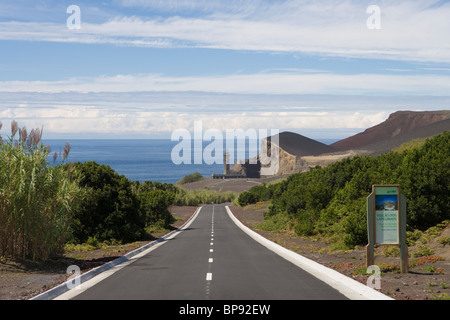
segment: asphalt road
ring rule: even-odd
[[[149,253],[117,271],[71,299],[120,299],[187,300],[255,300],[346,299],[340,292],[269,250],[252,239],[234,224],[223,205],[209,205],[203,207],[194,221],[184,230]]]

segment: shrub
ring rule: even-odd
[[[254,204],[258,202],[267,201],[271,199],[274,191],[278,185],[272,184],[268,185],[265,183],[253,187],[247,191],[240,193],[237,199],[237,202],[239,206],[243,207],[250,204]]]
[[[175,198],[175,194],[166,191],[160,190],[149,190],[151,191],[146,191],[139,194],[138,198],[140,202],[140,210],[142,215],[144,216],[146,225],[150,225],[159,224],[166,228],[172,223],[174,222],[174,218],[168,209],[174,202]]]
[[[184,184],[189,183],[190,183],[203,180],[205,178],[199,173],[198,172],[191,174],[187,175],[183,178],[176,183],[182,185]]]
[[[285,214],[297,221],[296,233],[304,235],[316,232],[334,234],[338,231],[346,246],[350,248],[367,243],[366,200],[373,184],[400,184],[402,192],[407,197],[407,228],[423,231],[450,217],[449,185],[450,177],[450,132],[445,132],[429,139],[422,146],[415,148],[409,148],[402,152],[392,152],[376,156],[357,156],[334,163],[324,168],[317,167],[305,173],[293,174],[270,190],[271,205],[264,216],[266,220],[280,214]],[[237,202],[241,205],[259,201],[266,196],[261,186],[240,194]],[[409,242],[414,240],[409,237]]]
[[[92,162],[76,163],[75,166],[80,177],[80,185],[88,189],[87,195],[84,200],[82,206],[75,212],[73,225],[74,231],[74,241],[81,243],[87,241],[89,237],[94,237],[100,241],[114,240],[125,242],[138,240],[144,234],[145,220],[139,209],[139,202],[132,190],[132,184],[126,177],[117,173],[107,165],[103,165]]]
[[[298,221],[297,226],[296,224],[295,230],[296,234],[300,235],[301,236],[310,236],[314,234],[315,233],[314,222],[313,217],[312,219],[311,215],[304,211],[300,212],[300,216],[297,221]]]

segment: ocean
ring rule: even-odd
[[[124,175],[132,181],[154,181],[168,183],[174,183],[187,175],[195,172],[199,172],[205,177],[209,177],[215,173],[223,174],[223,164],[207,164],[204,162],[201,164],[194,164],[194,149],[192,146],[191,159],[191,164],[175,164],[171,157],[172,149],[180,143],[169,139],[117,139],[113,140],[97,139],[61,140],[47,139],[42,142],[51,147],[51,153],[49,157],[49,162],[53,164],[53,154],[56,150],[57,154],[63,149],[66,142],[70,143],[71,149],[68,157],[65,162],[79,162],[94,161],[98,163],[108,165],[119,174]],[[253,156],[256,151],[250,149],[248,140],[245,147],[246,153],[246,157]],[[336,140],[327,139],[317,140],[329,144],[335,142]],[[201,152],[212,142],[203,142],[203,149],[195,151]]]

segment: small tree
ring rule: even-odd
[[[144,229],[144,219],[139,210],[139,202],[132,190],[132,183],[124,176],[117,173],[109,166],[90,161],[91,162],[79,163],[74,164],[80,177],[80,185],[88,189],[87,195],[83,201],[82,206],[75,212],[73,225],[75,242],[83,242],[87,241],[89,237],[96,237],[99,241],[114,240],[125,242],[138,240],[143,235]]]

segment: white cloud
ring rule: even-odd
[[[227,129],[267,129],[292,130],[308,136],[308,132],[332,138],[345,129],[359,128],[359,131],[384,121],[390,113],[399,110],[433,110],[450,108],[450,97],[384,97],[306,95],[273,95],[263,94],[251,95],[192,92],[111,93],[86,94],[73,92],[51,93],[25,93],[0,93],[0,120],[3,124],[1,135],[8,135],[10,121],[17,120],[20,126],[25,126],[30,129],[43,126],[46,138],[62,135],[117,138],[141,138],[170,137],[170,133],[177,129],[185,128],[192,132],[195,119],[203,121],[204,130],[215,129],[223,132]]]
[[[150,137],[156,134],[169,133],[177,129],[185,128],[193,132],[194,119],[203,122],[203,130],[214,129],[224,132],[228,129],[279,129],[284,130],[288,128],[305,129],[324,129],[361,128],[374,125],[384,120],[387,116],[386,112],[373,111],[363,114],[352,112],[273,112],[261,113],[256,111],[252,112],[220,113],[214,114],[201,112],[188,114],[181,114],[177,112],[164,112],[142,111],[135,113],[127,112],[126,108],[120,111],[108,110],[99,110],[95,107],[63,106],[58,108],[36,110],[31,108],[23,108],[0,110],[0,118],[4,126],[2,134],[7,135],[9,128],[6,124],[13,120],[18,121],[20,127],[34,128],[43,126],[46,133],[83,134],[110,134],[116,137],[121,135],[126,136],[133,136]]]
[[[221,49],[282,51],[335,56],[440,62],[450,63],[450,42],[446,40],[450,30],[450,4],[437,1],[381,1],[379,5],[381,9],[382,30],[369,30],[366,25],[368,1],[319,1],[294,0],[271,3],[264,1],[254,1],[246,5],[241,1],[234,1],[228,6],[213,0],[210,5],[211,14],[203,14],[193,17],[174,16],[165,18],[158,17],[154,18],[132,16],[115,18],[103,23],[82,23],[82,30],[67,30],[65,24],[26,22],[0,22],[0,39],[7,40],[54,41],[63,42],[108,43],[133,46],[168,47],[186,46]],[[183,1],[169,1],[167,5],[160,1],[130,1],[122,2],[129,5],[165,8],[170,12],[171,8],[176,5],[197,10],[203,2]],[[246,15],[239,12],[238,8],[245,8]]]
[[[277,73],[269,73],[265,72],[253,74],[233,74],[229,75],[173,77],[154,74],[105,76],[86,78],[75,78],[57,81],[6,81],[0,82],[0,92],[62,92],[66,91],[85,92],[130,92],[139,91],[144,92],[167,91],[195,91],[229,93],[280,94],[370,94],[393,95],[400,94],[423,95],[447,95],[450,90],[450,77],[442,75],[414,75],[402,74],[398,75],[368,74],[347,75],[326,73]]]

